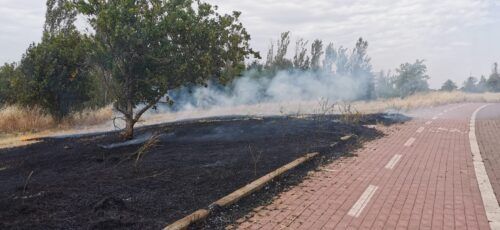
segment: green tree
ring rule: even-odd
[[[329,43],[325,50],[325,57],[323,63],[323,70],[330,73],[334,71],[333,68],[335,64],[337,57],[337,52],[334,47],[333,43]]]
[[[266,61],[264,65],[264,68],[267,70],[271,70],[273,68],[274,58],[274,43],[271,41],[266,57]]]
[[[92,83],[89,73],[88,68],[85,64],[88,51],[88,39],[74,30],[52,35],[46,33],[39,44],[33,44],[28,48],[21,61],[20,70],[22,73],[22,85],[20,90],[21,94],[18,98],[19,103],[27,105],[38,105],[45,109],[58,120],[72,112],[80,110],[84,108],[86,103],[90,100],[90,90]]]
[[[337,51],[337,57],[335,60],[336,73],[342,75],[346,75],[350,74],[349,60],[349,56],[347,52],[348,50],[349,49],[342,47],[344,46],[340,46]]]
[[[41,42],[37,44],[31,44],[23,56],[19,66],[20,73],[12,84],[17,93],[15,102],[26,105],[38,105],[44,109],[59,120],[73,111],[82,110],[90,99],[90,91],[92,83],[86,63],[87,54],[89,51],[89,39],[85,36],[79,33],[73,23],[76,19],[76,11],[70,8],[69,2],[64,0],[47,0],[46,20],[44,26],[44,30]]]
[[[18,97],[21,93],[19,90],[22,85],[23,84],[19,81],[23,78],[16,63],[7,64],[7,63],[0,67],[0,106],[6,104],[12,104],[16,102]]]
[[[466,92],[477,92],[477,87],[476,82],[477,84],[477,79],[475,77],[471,76],[467,78],[467,79],[463,84],[462,90]]]
[[[76,29],[74,22],[76,21],[77,11],[71,8],[70,1],[68,0],[47,0],[46,5],[46,9],[44,29],[44,33],[51,34],[56,34],[60,33],[71,32]]]
[[[309,57],[307,55],[307,49],[306,47],[308,42],[303,39],[298,39],[296,43],[296,47],[295,54],[293,60],[293,65],[295,69],[305,70],[309,69],[310,63]]]
[[[280,39],[277,43],[277,50],[276,55],[274,61],[275,68],[278,70],[286,70],[292,68],[292,62],[286,58],[286,56],[290,42],[290,31],[286,31],[288,32],[283,32]]]
[[[442,91],[446,91],[450,92],[456,90],[458,88],[456,84],[450,79],[448,79],[448,80],[444,82],[440,90]]]
[[[323,54],[323,44],[321,40],[316,39],[312,44],[311,47],[311,69],[314,71],[318,71],[320,68],[321,67],[320,62],[321,57]]]
[[[259,62],[260,61],[255,60],[253,61],[248,65],[246,69],[249,70],[253,70],[259,72],[259,73],[263,71],[264,67],[264,65]]]
[[[274,54],[274,44],[272,43],[270,47],[268,52],[266,64],[266,68],[269,72],[274,73],[281,70],[290,70],[294,67],[294,63],[290,60],[286,58],[286,56],[290,42],[290,32],[289,31],[281,33],[280,39],[276,43],[276,54]]]
[[[399,68],[396,70],[397,74],[395,77],[395,87],[398,91],[400,97],[405,97],[413,94],[417,92],[426,91],[429,89],[427,81],[430,76],[426,75],[427,69],[426,65],[424,64],[424,60],[420,60],[416,59],[415,63],[407,63],[401,64]]]
[[[375,87],[375,91],[376,95],[374,95],[378,98],[389,98],[397,96],[397,91],[395,90],[394,83],[394,77],[390,71],[387,72],[381,71],[377,77],[376,76]]]
[[[488,90],[487,87],[487,80],[483,74],[480,78],[479,82],[477,83],[476,90],[478,92],[486,92]]]
[[[489,77],[487,81],[487,84],[489,91],[494,92],[500,92],[500,75],[498,71],[498,63],[494,63],[492,70],[492,72]]]
[[[368,43],[365,39],[359,38],[353,51],[349,59],[349,73],[358,83],[364,94],[360,96],[360,98],[365,100],[374,98],[374,76],[372,72],[371,58],[367,56]]]
[[[122,134],[125,139],[133,138],[135,124],[145,112],[157,104],[160,99],[164,97],[169,90],[177,88],[183,85],[196,84],[203,84],[210,78],[220,78],[222,74],[230,68],[238,68],[246,57],[253,56],[258,57],[258,53],[254,52],[249,46],[250,36],[239,21],[240,12],[234,12],[230,15],[222,15],[216,12],[216,7],[206,3],[188,0],[118,0],[114,1],[84,0],[77,0],[76,5],[78,10],[88,17],[88,21],[95,31],[93,37],[95,42],[93,56],[94,64],[104,78],[107,87],[115,99],[114,108],[124,115],[126,126]]]

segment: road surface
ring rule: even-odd
[[[355,153],[355,157],[347,157],[332,163],[313,173],[300,184],[282,193],[267,206],[257,207],[250,215],[237,221],[237,228],[244,229],[500,229],[500,209],[496,200],[500,200],[500,104],[489,104],[470,103],[448,105],[414,112],[415,119],[394,128],[383,138],[368,143]]]

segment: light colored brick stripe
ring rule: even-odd
[[[425,127],[420,127],[416,132],[418,133],[422,133],[425,129]]]
[[[407,140],[407,141],[404,145],[404,146],[408,147],[412,145],[414,143],[416,139],[412,137],[411,138]]]
[[[475,110],[470,120],[470,124],[469,139],[470,143],[471,151],[473,155],[473,162],[477,180],[488,220],[492,229],[500,229],[500,207],[497,200],[485,168],[484,162],[480,153],[479,146],[477,140],[475,128],[477,113],[488,105],[484,105]]]
[[[362,212],[371,199],[375,193],[377,191],[378,187],[373,185],[369,185],[367,189],[366,189],[358,200],[349,211],[348,214],[349,215],[355,217],[359,217],[359,216]]]
[[[402,156],[403,155],[397,154],[395,155],[394,155],[385,167],[387,169],[393,169],[397,163],[398,163]]]

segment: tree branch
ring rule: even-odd
[[[142,115],[148,110],[156,104],[157,104],[160,99],[165,95],[163,94],[162,94],[158,96],[152,101],[143,108],[137,112],[135,116],[134,121],[137,122]]]

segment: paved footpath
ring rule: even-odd
[[[336,161],[313,173],[298,185],[280,194],[269,205],[256,208],[251,214],[239,220],[237,228],[246,229],[483,229],[498,228],[497,218],[500,214],[497,200],[492,190],[500,192],[500,156],[492,157],[495,151],[500,155],[500,121],[495,125],[484,125],[478,121],[470,123],[475,114],[482,118],[481,112],[476,112],[481,108],[485,110],[489,107],[495,107],[500,117],[500,105],[489,105],[485,109],[483,104],[472,104],[467,104],[442,106],[420,111],[415,113],[416,118],[404,124],[389,128],[390,132],[383,138],[366,143],[364,147],[356,152],[357,157],[347,157]],[[483,162],[479,153],[471,145],[476,139],[474,130],[478,130],[479,149],[490,148],[489,157]],[[490,185],[486,172],[496,175]],[[490,142],[480,142],[486,135]],[[490,203],[485,206],[483,200]],[[495,112],[482,112],[487,114]]]

